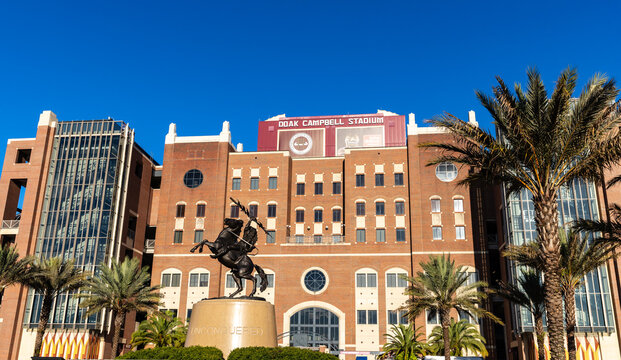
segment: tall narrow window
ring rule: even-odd
[[[398,324],[398,312],[395,310],[389,310],[387,311],[388,315],[388,324],[390,325],[394,325]]]
[[[323,222],[323,210],[319,209],[315,209],[317,210],[314,210],[314,221],[315,223],[319,223]]]
[[[194,235],[194,243],[201,243],[199,242],[203,241],[203,230],[196,230]]]
[[[198,204],[197,207],[196,217],[201,218],[201,217],[205,217],[205,208],[206,208],[205,204]]]
[[[300,209],[296,210],[296,222],[299,223],[303,223],[304,221],[304,211],[303,209]]]
[[[185,205],[183,204],[178,204],[176,207],[176,216],[177,218],[181,218],[185,216]]]
[[[275,243],[275,230],[268,230],[267,232],[266,243]]]
[[[372,324],[373,325],[377,324],[377,310],[368,310],[368,324]]]
[[[232,190],[240,190],[241,188],[241,178],[233,178],[232,181]]]
[[[323,195],[323,183],[315,183],[314,186],[315,190],[314,194],[317,195]]]
[[[296,186],[296,195],[304,195],[305,193],[305,184],[303,183],[297,183]]]
[[[356,241],[361,243],[366,242],[365,229],[357,229],[356,232]]]
[[[379,201],[375,203],[376,211],[376,215],[380,216],[385,215],[385,203],[381,201]]]
[[[366,310],[357,310],[357,324],[367,324],[367,314]]]
[[[385,229],[376,229],[376,242],[385,242]]]
[[[384,186],[384,174],[383,174],[377,173],[379,174],[375,174],[375,186]]]
[[[356,187],[364,187],[365,185],[365,178],[364,174],[356,174]]]
[[[341,194],[341,182],[333,182],[332,185],[333,190],[333,194]]]
[[[395,214],[398,215],[404,215],[405,213],[405,203],[402,201],[399,201],[395,202]]]
[[[433,240],[442,240],[442,227],[440,226],[434,226],[432,227],[433,235]]]
[[[276,217],[276,204],[269,204],[267,210],[267,216],[268,218],[272,218]]]
[[[248,208],[249,212],[249,216],[252,217],[257,217],[258,215],[258,205],[254,204],[251,205],[250,204]]]
[[[259,178],[257,177],[252,177],[250,183],[250,188],[251,190],[255,190],[259,188]]]
[[[431,199],[431,212],[436,213],[440,212],[441,209],[440,204],[440,199]]]
[[[333,222],[341,222],[341,209],[333,209],[332,214],[333,212]]]
[[[403,228],[397,228],[396,231],[396,241],[399,242],[405,242],[405,229]]]
[[[174,236],[173,243],[178,244],[182,243],[183,237],[183,231],[181,230],[175,230],[174,232]]]
[[[236,205],[231,205],[230,212],[230,218],[238,218],[239,216],[239,207]]]
[[[360,202],[356,203],[356,215],[359,216],[364,216],[365,214],[365,203],[363,202]]]
[[[463,226],[457,226],[455,227],[456,233],[456,239],[459,240],[465,240],[465,227]]]
[[[269,189],[277,189],[277,177],[269,177],[268,184]]]
[[[403,173],[395,173],[394,176],[394,180],[395,186],[400,186],[404,185],[404,178]]]
[[[463,212],[464,210],[463,203],[463,199],[454,199],[454,212]]]

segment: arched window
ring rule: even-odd
[[[180,287],[181,281],[181,276],[182,272],[181,271],[177,269],[171,268],[172,269],[167,269],[162,272],[161,279],[161,285],[163,288],[170,287]]]
[[[316,307],[312,307],[298,311],[290,317],[290,345],[297,347],[312,347],[316,348],[322,345],[328,347],[330,351],[338,351],[339,347],[339,319],[337,315],[328,310]]]

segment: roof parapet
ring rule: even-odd
[[[43,111],[40,115],[39,120],[37,127],[42,126],[56,127],[58,120],[56,114],[49,110],[45,110],[47,111]]]
[[[219,135],[207,136],[177,136],[177,128],[175,123],[171,123],[169,126],[169,131],[166,135],[165,140],[165,144],[186,143],[214,142],[224,142],[231,143],[231,138],[230,125],[228,121],[224,121],[222,126],[222,130]]]

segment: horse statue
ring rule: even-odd
[[[216,239],[212,242],[204,240],[193,247],[190,252],[194,253],[198,249],[201,253],[203,250],[203,246],[207,246],[213,254],[209,256],[216,259],[223,265],[230,269],[233,279],[237,286],[237,290],[228,296],[233,297],[243,290],[243,284],[241,279],[246,279],[252,281],[253,285],[253,290],[248,297],[253,297],[257,290],[257,282],[252,274],[255,269],[260,277],[260,287],[259,291],[262,292],[267,288],[268,282],[267,276],[261,267],[253,263],[248,254],[254,249],[258,238],[257,231],[252,225],[253,222],[257,223],[260,228],[264,229],[261,223],[254,217],[251,216],[243,230],[243,238],[240,235],[244,222],[238,219],[226,218],[224,221],[224,227]],[[242,210],[246,213],[246,209],[242,206]]]

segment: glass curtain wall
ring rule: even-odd
[[[113,225],[118,211],[115,207],[117,193],[123,184],[123,145],[130,133],[125,131],[126,123],[111,120],[99,120],[60,122],[55,135],[37,241],[35,256],[41,258],[49,258],[61,256],[65,259],[73,259],[82,270],[97,274],[99,265],[110,258],[114,243]],[[78,300],[70,294],[63,294],[56,299],[50,318],[50,328],[95,328],[99,326],[99,315],[85,317],[85,310],[78,307]],[[36,327],[39,319],[42,297],[30,290],[24,321],[26,326]]]
[[[576,305],[577,332],[613,332],[615,328],[613,317],[608,275],[606,267],[602,267],[586,276],[582,286],[577,289],[575,297]],[[576,180],[561,189],[558,200],[559,208],[559,225],[567,229],[577,218],[598,220],[599,216],[595,185],[581,180]],[[519,245],[535,240],[537,236],[534,215],[534,206],[532,200],[532,194],[525,189],[509,196],[505,208],[509,242],[514,245]],[[515,307],[515,318],[518,332],[532,332],[534,327],[534,318],[525,308]],[[520,271],[516,265],[509,265],[512,278],[516,278]]]

